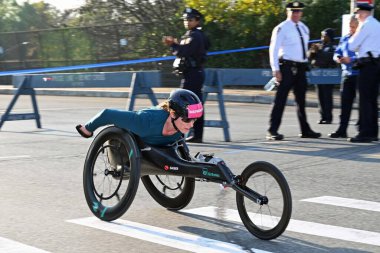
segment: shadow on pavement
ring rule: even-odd
[[[178,212],[178,214],[219,226],[220,227],[215,230],[190,226],[179,226],[178,228],[186,232],[207,238],[227,242],[241,246],[243,251],[250,252],[256,252],[251,248],[275,252],[281,247],[281,252],[296,252],[319,253],[323,252],[346,253],[367,253],[371,251],[365,251],[349,248],[337,248],[316,244],[306,241],[283,235],[273,240],[269,241],[261,240],[255,237],[247,231],[245,227],[242,225],[231,222],[213,218],[207,217],[201,215]]]

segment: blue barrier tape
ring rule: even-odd
[[[92,68],[105,67],[134,64],[141,63],[152,62],[166,60],[171,60],[176,58],[174,56],[170,56],[168,57],[150,58],[144,59],[132,60],[124,61],[110,62],[106,63],[92,64],[81,65],[69,66],[57,67],[38,69],[17,70],[11,71],[0,72],[0,76],[14,75],[21,74],[30,74],[41,73],[54,72],[71,70],[84,69]]]
[[[175,59],[175,56],[169,56],[167,57],[161,57],[142,59],[122,61],[104,63],[90,64],[82,65],[68,66],[34,69],[20,70],[6,71],[0,72],[0,76],[16,75],[23,74],[32,74],[41,73],[56,72],[72,70],[84,69],[104,67],[108,67],[134,64],[161,61],[171,60]],[[243,52],[250,51],[265,49],[269,49],[269,46],[261,46],[257,47],[239,49],[227,50],[213,52],[209,52],[208,55],[210,56],[224,54]],[[318,42],[321,40],[312,40],[308,43]]]

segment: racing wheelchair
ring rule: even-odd
[[[84,165],[83,180],[85,198],[90,209],[95,216],[104,221],[111,221],[120,217],[127,211],[134,199],[138,188],[140,178],[149,194],[162,206],[170,210],[179,210],[187,206],[193,197],[196,181],[219,183],[224,187],[230,187],[236,191],[236,202],[239,215],[244,225],[250,233],[261,239],[268,240],[276,238],[284,232],[290,220],[292,208],[292,200],[290,190],[286,180],[280,170],[270,163],[261,161],[252,163],[244,169],[241,175],[234,175],[222,159],[215,157],[211,154],[198,154],[194,157],[191,156],[185,141],[181,140],[168,147],[158,147],[146,145],[134,134],[114,126],[110,126],[102,130],[94,139],[89,148]]]

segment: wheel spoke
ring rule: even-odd
[[[139,158],[133,150],[139,150],[132,135],[116,127],[107,127],[100,132],[95,138],[89,149],[84,168],[84,188],[87,203],[94,215],[103,220],[110,221],[118,218],[126,212],[133,200],[136,194],[138,185],[140,178],[140,167],[132,168],[132,167],[140,164]]]
[[[244,224],[251,233],[257,237],[266,240],[273,239],[282,234],[286,228],[290,219],[291,211],[291,197],[289,188],[285,179],[279,170],[271,164],[263,162],[258,162],[252,164],[245,169],[242,174],[243,181],[243,185],[251,189],[259,194],[268,198],[268,204],[260,205],[254,202],[240,194],[237,194],[237,203],[240,216]]]

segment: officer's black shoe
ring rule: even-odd
[[[284,135],[280,134],[276,132],[268,132],[266,138],[268,140],[282,140],[284,139]]]
[[[316,123],[321,124],[330,124],[333,122],[330,120],[321,120],[323,119],[320,120]]]
[[[376,137],[369,137],[357,135],[357,136],[350,138],[346,139],[350,142],[355,143],[368,143],[374,141],[378,141],[378,138]]]
[[[327,135],[331,138],[347,138],[347,134],[345,132],[335,131],[337,132],[333,132]]]
[[[309,130],[309,131],[301,133],[300,135],[299,133],[299,137],[304,138],[317,138],[321,137],[321,133],[318,133],[311,130]]]
[[[191,136],[187,138],[186,137],[186,142],[193,143],[201,143],[203,142],[201,138],[193,137],[195,136]]]

